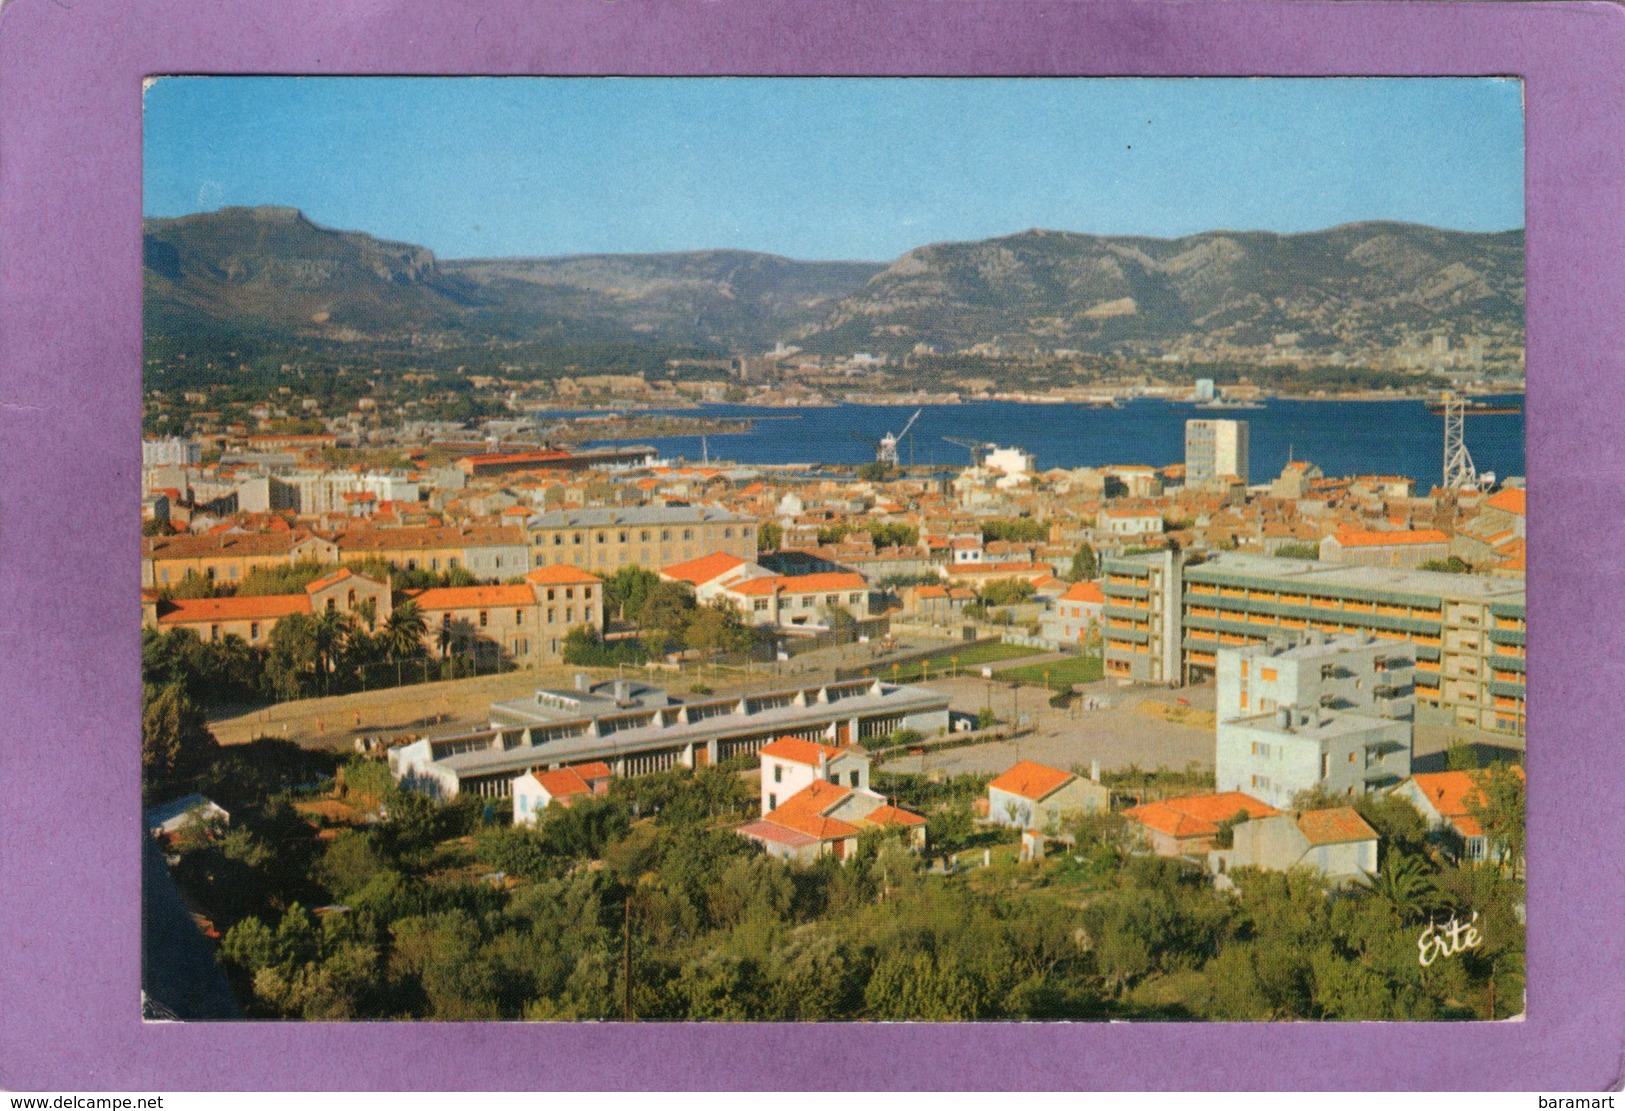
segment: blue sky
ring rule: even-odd
[[[186,78],[157,80],[145,94],[145,213],[168,217],[230,205],[295,205],[318,223],[421,244],[448,258],[740,247],[806,259],[889,259],[926,242],[987,238],[1032,228],[1172,237],[1211,229],[1305,231],[1357,220],[1396,219],[1465,230],[1503,230],[1523,225],[1523,126],[1520,83],[1494,79],[1046,79]]]

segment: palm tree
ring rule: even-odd
[[[1421,858],[1391,850],[1377,878],[1377,892],[1391,904],[1404,920],[1419,920],[1440,906],[1442,899],[1427,866]]]
[[[315,651],[318,672],[322,677],[324,693],[327,691],[330,673],[336,659],[349,637],[354,627],[354,618],[335,609],[326,609],[317,615],[311,629],[313,646]]]
[[[412,658],[424,652],[424,639],[427,629],[426,619],[415,601],[409,599],[396,606],[384,623],[384,637],[386,653],[390,659]]]

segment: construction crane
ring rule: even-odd
[[[918,408],[901,431],[895,435],[888,433],[881,437],[877,444],[876,458],[878,462],[895,467],[899,463],[898,450],[898,444],[907,434],[924,410]]]
[[[944,436],[944,440],[962,447],[966,448],[970,455],[970,466],[975,467],[980,466],[985,453],[991,445],[983,441],[971,440],[956,437]]]
[[[1443,453],[1443,487],[1448,490],[1470,489],[1479,486],[1479,476],[1465,442],[1465,427],[1466,405],[1465,399],[1451,391],[1445,391],[1442,397],[1441,408],[1444,424]]]

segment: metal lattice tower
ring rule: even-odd
[[[1443,487],[1454,491],[1478,486],[1478,475],[1465,441],[1465,399],[1447,390],[1442,397],[1444,425],[1443,456]]]

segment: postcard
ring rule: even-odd
[[[526,27],[553,62],[445,42],[402,71],[393,38],[318,64],[290,31],[260,63],[201,34],[125,48],[140,97],[98,78],[115,163],[95,175],[94,207],[4,229],[19,257],[64,261],[14,285],[15,451],[79,508],[65,549],[12,562],[16,642],[56,645],[15,702],[39,742],[18,751],[24,785],[63,774],[93,742],[105,803],[39,845],[88,871],[21,870],[15,929],[37,937],[41,913],[106,903],[94,929],[127,956],[117,984],[75,988],[136,1051],[104,1075],[185,1087],[193,1044],[355,1046],[371,1063],[341,1083],[331,1053],[306,1054],[297,1084],[389,1087],[402,1060],[440,1087],[1599,1087],[1608,1083],[1621,1001],[1584,968],[1604,943],[1583,924],[1619,894],[1588,875],[1609,773],[1587,756],[1613,687],[1575,685],[1606,666],[1604,559],[1564,560],[1601,542],[1566,526],[1613,503],[1573,460],[1608,456],[1609,343],[1583,291],[1606,286],[1600,189],[1580,173],[1608,144],[1535,44],[1618,36],[1617,13],[1408,7],[1359,14],[1315,5],[1237,9],[1294,60],[1267,64],[1241,43],[1223,57],[1115,64],[1077,9],[1062,20],[1079,61],[1022,53],[1045,22],[1029,12],[1012,44],[888,65],[808,41],[806,58],[764,60],[765,24],[718,59],[679,68]],[[44,943],[18,1013],[60,1014],[77,947]],[[1452,36],[1328,61],[1350,18]],[[68,1087],[84,1049],[59,1039],[50,1054],[10,1025],[23,1066]],[[1157,7],[1156,43],[1198,42],[1208,14]],[[71,570],[68,625],[23,618]],[[705,1047],[752,1045],[761,1065],[724,1075]],[[471,1057],[426,1064],[421,1047],[450,1033]],[[698,35],[721,11],[653,16]],[[107,309],[78,311],[92,259]],[[900,27],[924,11],[903,4],[863,18]],[[1172,1037],[1214,1057],[1160,1064]],[[77,712],[50,720],[31,708],[72,693]],[[68,156],[47,143],[19,148],[43,167]],[[1618,78],[1570,65],[1573,88]],[[856,1072],[817,1065],[840,1045]],[[77,364],[100,385],[63,392]]]

